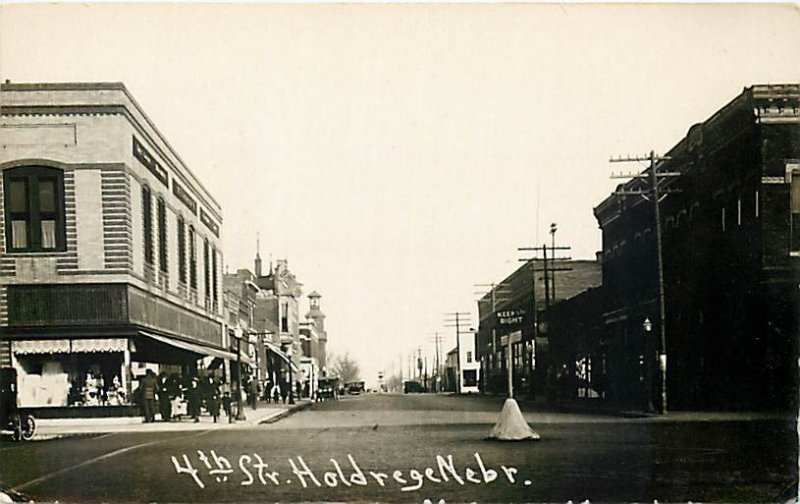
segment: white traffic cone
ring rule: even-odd
[[[540,436],[532,430],[525,420],[515,399],[511,398],[507,398],[502,409],[499,419],[490,432],[489,439],[504,441],[539,440]]]

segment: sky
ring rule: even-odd
[[[444,351],[454,346],[454,329],[443,327],[446,312],[476,312],[476,284],[500,281],[519,266],[519,247],[549,242],[549,223],[558,223],[557,244],[571,246],[572,258],[593,258],[602,238],[592,211],[615,188],[609,156],[668,151],[695,123],[703,121],[753,83],[800,82],[800,15],[792,5],[694,5],[356,4],[186,4],[15,4],[0,6],[0,79],[21,82],[122,81],[186,163],[222,205],[225,262],[230,271],[253,266],[258,233],[264,260],[285,258],[306,292],[319,291],[332,352],[348,353],[359,362],[364,380],[373,381],[380,369],[392,374],[418,346],[426,356],[434,354],[433,332],[445,334]]]

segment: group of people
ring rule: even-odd
[[[290,393],[290,385],[288,381],[282,380],[279,382],[274,382],[268,379],[264,382],[263,393],[263,398],[269,403],[287,403]],[[297,396],[300,396],[298,389]]]
[[[147,370],[145,376],[141,379],[139,388],[134,393],[134,400],[140,404],[145,423],[155,422],[156,413],[160,413],[161,421],[169,421],[186,416],[198,423],[201,409],[205,409],[217,423],[221,410],[230,418],[233,400],[230,386],[216,375],[210,374],[202,376],[182,376],[173,373],[168,375],[163,372],[157,375],[151,370]],[[261,382],[254,377],[243,379],[243,387],[248,405],[256,409],[259,398],[275,404],[282,403],[286,404],[289,399],[291,391],[289,382],[285,380],[275,382],[269,379]],[[301,386],[298,381],[295,395],[300,398],[302,391]]]
[[[152,370],[148,370],[141,381],[139,390],[140,402],[145,423],[155,422],[156,409],[160,413],[162,421],[170,421],[174,418],[179,419],[185,415],[198,422],[202,407],[213,417],[214,422],[218,421],[221,408],[229,418],[231,414],[231,394],[228,385],[217,376],[211,375],[182,377],[176,374],[167,375],[163,372],[157,376]]]

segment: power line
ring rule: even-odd
[[[461,391],[461,377],[460,354],[460,333],[461,335],[460,325],[465,317],[469,317],[472,315],[467,312],[451,312],[445,313],[445,317],[451,317],[445,319],[445,327],[456,327],[456,364],[457,368],[456,385],[456,392],[458,395]],[[448,325],[448,323],[452,323],[453,321],[456,325]]]
[[[631,190],[621,189],[615,193],[624,196],[637,194],[648,200],[652,201],[656,240],[657,270],[657,296],[659,315],[659,366],[661,378],[661,395],[660,414],[667,414],[667,392],[666,381],[667,377],[666,332],[663,266],[661,220],[659,203],[667,194],[678,192],[674,189],[660,188],[660,179],[668,180],[681,175],[680,172],[657,172],[657,163],[671,159],[667,156],[658,156],[651,150],[648,156],[628,156],[609,159],[611,163],[649,161],[649,173],[619,174],[612,174],[612,178],[645,179],[649,180],[649,188],[645,190]],[[648,401],[652,400],[648,396]]]

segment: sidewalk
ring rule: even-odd
[[[156,423],[144,423],[142,417],[77,418],[51,419],[36,419],[36,433],[34,439],[46,439],[66,435],[147,432],[169,432],[196,431],[214,429],[241,429],[255,426],[259,424],[275,422],[288,415],[306,408],[313,404],[308,400],[300,400],[294,405],[259,402],[256,410],[246,406],[243,411],[246,420],[232,422],[223,414],[214,423],[212,417],[206,413],[201,415],[198,422],[194,422],[191,418],[185,418],[168,422],[160,422],[160,414],[156,415]]]
[[[614,405],[598,401],[589,402],[573,401],[558,403],[551,403],[541,396],[534,399],[527,397],[522,397],[516,399],[523,412],[527,414],[543,414],[566,415],[581,417],[603,417],[648,422],[704,422],[778,420],[795,421],[797,416],[791,412],[731,411],[700,411],[674,410],[665,415],[640,411],[620,409]],[[493,401],[500,405],[506,398],[505,394],[497,394],[469,395],[450,393],[452,397],[481,399]]]

